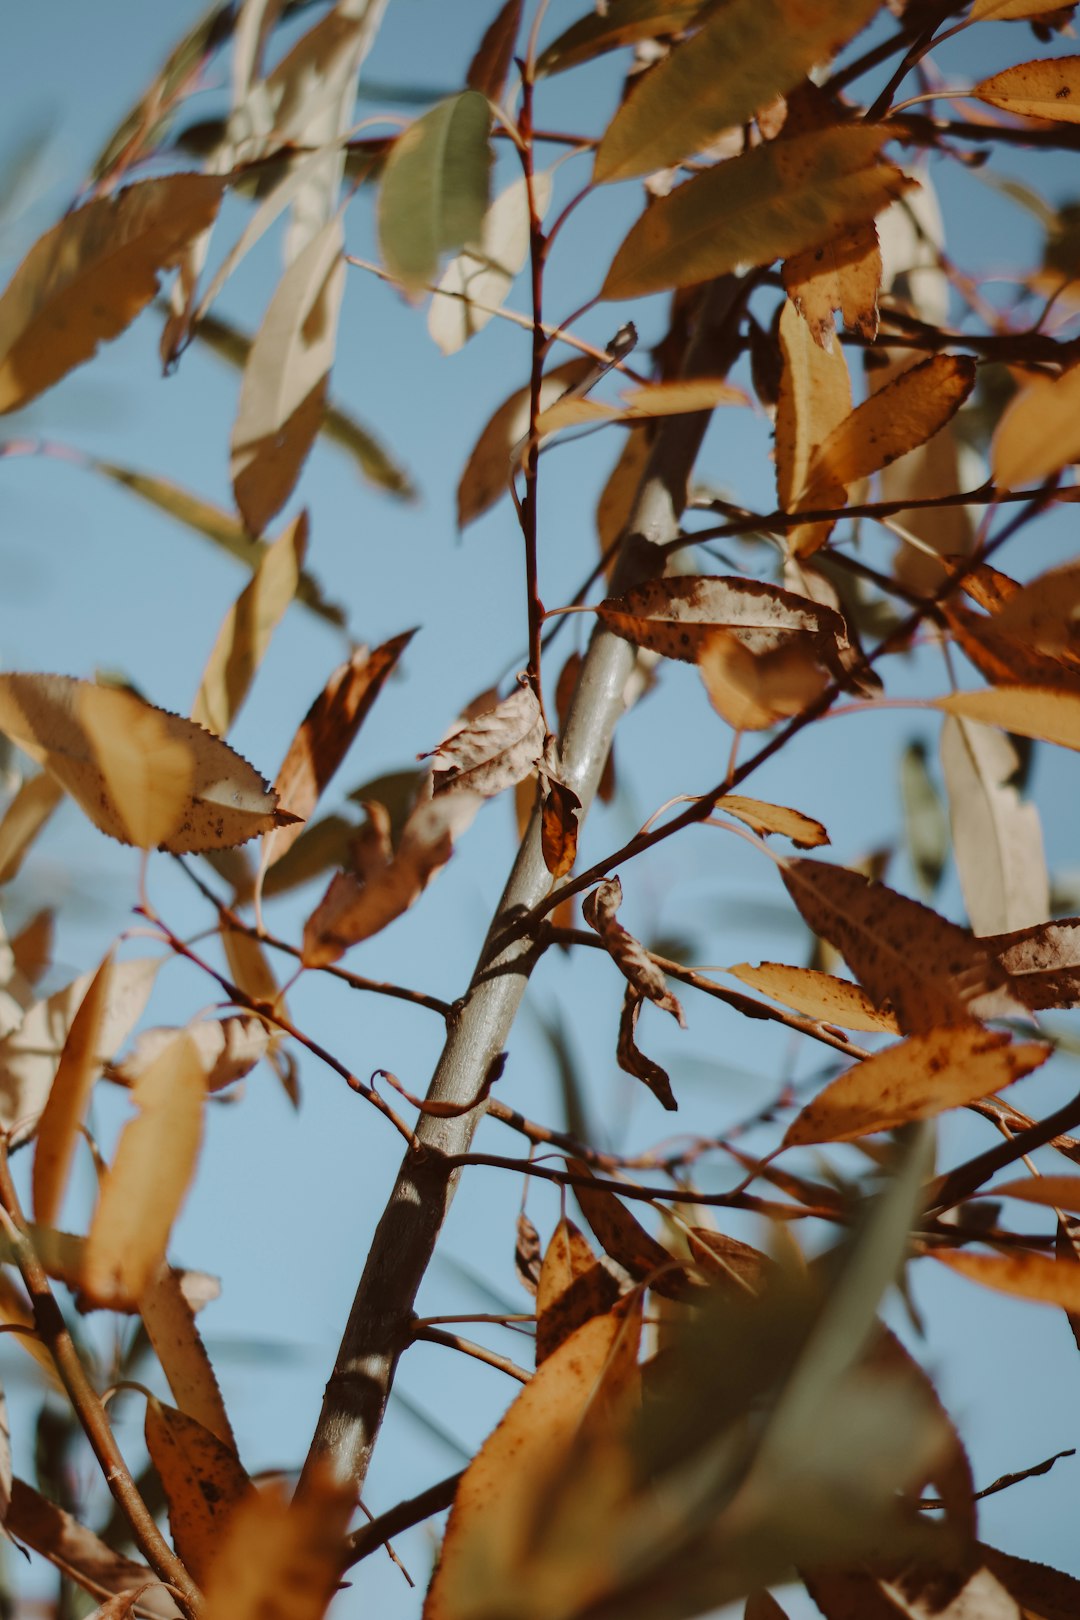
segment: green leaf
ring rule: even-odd
[[[379,199],[378,226],[381,249],[391,273],[408,288],[419,288],[433,280],[441,252],[454,250],[479,237],[488,202],[490,159],[489,143],[490,110],[486,98],[473,90],[444,101],[410,126],[396,142],[386,167]]]
[[[792,139],[771,142],[707,170],[651,204],[620,245],[601,292],[602,299],[623,299],[707,280],[743,264],[765,265],[828,239],[844,226],[872,218],[913,183],[896,166],[877,160],[888,130],[862,125],[831,128]]]
[[[687,27],[704,7],[703,0],[611,0],[605,9],[592,11],[572,25],[547,46],[538,59],[536,71],[538,75],[555,74],[581,64],[612,50],[663,34],[676,33]]]
[[[622,180],[670,166],[704,149],[722,131],[745,122],[780,94],[789,90],[816,64],[827,60],[868,21],[878,8],[877,0],[728,0],[714,10],[700,30],[641,78],[610,124],[597,151],[593,180],[600,183]]]

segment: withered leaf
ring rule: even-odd
[[[572,869],[576,857],[581,801],[573,789],[549,773],[545,772],[545,789],[541,812],[541,845],[545,864],[554,878],[564,877]]]
[[[829,676],[817,657],[814,641],[809,637],[789,636],[782,644],[765,653],[752,653],[735,632],[719,629],[708,635],[698,655],[698,670],[713,707],[736,732],[766,729],[779,721],[799,714],[820,696],[829,684]]]
[[[872,220],[848,228],[834,238],[786,259],[782,272],[783,286],[820,347],[830,347],[835,330],[834,311],[840,310],[846,327],[872,342],[878,330],[878,297],[881,283],[882,263],[876,227]]]
[[[197,1581],[204,1582],[229,1520],[241,1501],[254,1492],[252,1486],[233,1449],[195,1419],[151,1396],[147,1402],[145,1424],[146,1447],[162,1482],[168,1506],[170,1528],[176,1549]]]
[[[139,1314],[178,1408],[235,1453],[236,1445],[219,1386],[195,1320],[195,1309],[185,1291],[183,1276],[170,1266],[162,1264],[140,1296],[138,1302]]]
[[[138,1077],[131,1091],[139,1112],[123,1131],[112,1164],[104,1177],[87,1244],[81,1285],[88,1298],[99,1306],[138,1300],[163,1260],[172,1226],[193,1175],[201,1142],[206,1083],[201,1054],[189,1035],[182,1030]]]
[[[1014,1180],[994,1184],[991,1190],[993,1198],[1012,1197],[1025,1202],[1071,1211],[1080,1211],[1080,1176],[1070,1175],[1031,1175]]]
[[[1020,116],[1033,117],[1068,123],[1080,123],[1080,56],[1046,58],[1017,64],[976,84],[969,93],[980,100]]]
[[[668,1074],[659,1063],[647,1056],[636,1044],[636,1026],[644,996],[629,983],[625,992],[617,1039],[616,1060],[621,1070],[644,1082],[664,1108],[670,1111],[677,1110],[677,1104]]]
[[[292,846],[345,756],[386,681],[415,632],[411,630],[394,637],[371,652],[359,647],[347,662],[337,667],[308,711],[289,746],[273,786],[281,804],[300,819],[291,826],[273,830],[264,842],[263,865],[272,866]]]
[[[988,936],[981,942],[994,956],[1002,973],[1007,979],[1009,991],[1021,1005],[1033,1011],[1070,1007],[1080,1002],[1080,918],[1065,918],[995,936]]]
[[[685,1271],[664,1246],[651,1236],[609,1188],[589,1184],[595,1179],[585,1161],[570,1158],[568,1166],[580,1180],[574,1189],[575,1196],[590,1227],[606,1253],[636,1280],[646,1282],[656,1293],[677,1299],[685,1298],[693,1290]]]
[[[521,21],[523,0],[505,0],[486,31],[466,73],[466,83],[469,88],[478,91],[493,102],[500,102],[504,90],[506,79],[513,61],[514,48]]]
[[[648,424],[631,427],[627,434],[618,458],[599,498],[596,511],[596,525],[601,551],[606,552],[622,534],[631,516],[651,447],[651,436]]]
[[[62,786],[46,770],[23,780],[0,822],[0,884],[12,881],[17,875],[30,848],[63,796]]]
[[[711,1284],[733,1294],[759,1293],[777,1263],[761,1251],[726,1234],[704,1227],[692,1227],[686,1231],[686,1240],[691,1256]]]
[[[991,445],[991,464],[995,483],[1001,491],[1037,483],[1080,457],[1080,365],[1072,365],[1055,378],[1040,376],[1033,379],[1009,404],[1001,417]],[[1055,68],[1056,62],[1046,61],[1047,69]]]
[[[727,969],[731,974],[750,987],[812,1018],[838,1025],[843,1029],[874,1032],[897,1032],[896,1019],[890,1011],[877,1007],[861,987],[818,970],[766,962],[753,967],[746,963]]]
[[[616,912],[622,901],[622,888],[618,877],[602,881],[583,901],[582,912],[584,919],[600,936],[609,953],[634,990],[674,1016],[681,1027],[685,1027],[685,1019],[678,998],[668,989],[664,974],[638,940],[617,921]]]
[[[33,1208],[37,1222],[55,1226],[67,1187],[71,1164],[92,1089],[101,1071],[101,1044],[111,990],[113,959],[111,950],[93,977],[71,1023],[48,1096],[38,1124],[32,1175]]]
[[[556,402],[542,411],[537,422],[537,434],[544,436],[572,427],[599,426],[608,423],[645,421],[654,418],[710,411],[719,405],[743,405],[749,403],[745,392],[723,378],[693,378],[643,385],[625,392],[618,404],[587,398],[571,398]]]
[[[808,322],[801,318],[790,298],[782,308],[778,331],[781,367],[775,422],[775,456],[778,504],[788,512],[813,504],[805,495],[810,466],[815,451],[852,409],[851,381],[842,344],[834,344],[827,350],[818,343]],[[807,555],[825,543],[832,527],[829,523],[800,525],[789,533],[789,543],[794,555]]]
[[[535,1296],[537,1292],[542,1255],[539,1233],[523,1210],[516,1219],[515,1268],[518,1279],[527,1292]]]
[[[1080,1267],[1064,1266],[1046,1254],[1014,1250],[1004,1253],[987,1254],[956,1250],[931,1250],[934,1259],[968,1279],[990,1288],[1039,1303],[1059,1306],[1072,1313],[1080,1313]]]
[[[287,269],[270,303],[247,360],[230,448],[230,474],[237,505],[250,532],[258,535],[288,499],[324,417],[336,341],[337,321],[345,280],[343,224],[336,216],[317,233]]]
[[[276,799],[257,772],[227,744],[187,719],[151,706],[127,691],[56,675],[0,674],[0,729],[56,778],[99,829],[122,842],[183,853],[230,847],[280,824]]]
[[[559,73],[623,46],[652,38],[661,33],[675,33],[691,23],[702,8],[702,0],[633,0],[633,3],[590,10],[547,46],[537,61],[537,76]]]
[[[1064,691],[1050,687],[1019,685],[1001,685],[981,690],[954,692],[934,701],[935,706],[949,713],[1069,748],[1080,749],[1080,691]]]
[[[245,1077],[267,1053],[272,1037],[270,1029],[261,1017],[246,1014],[217,1019],[203,1019],[186,1026],[186,1032],[200,1053],[208,1092],[220,1091]],[[109,1078],[120,1084],[131,1087],[136,1085],[141,1074],[171,1043],[181,1031],[178,1027],[165,1026],[145,1030],[137,1038],[134,1049],[122,1062],[108,1067]]]
[[[486,423],[471,453],[458,485],[457,496],[457,520],[462,529],[491,508],[509,489],[512,449],[529,430],[530,387],[525,385],[505,400]],[[596,364],[584,355],[549,370],[541,382],[539,409],[547,409],[567,390],[591,374]]]
[[[813,848],[828,844],[830,840],[823,824],[799,811],[738,795],[727,794],[716,802],[717,809],[736,818],[761,835],[777,834],[787,837],[799,848]]]
[[[890,1003],[902,1033],[915,1034],[961,1025],[976,1017],[998,1016],[1016,1006],[1001,990],[1005,977],[990,946],[927,907],[848,869],[803,858],[787,860],[781,866],[782,879],[809,928],[839,950],[876,1005]]]
[[[93,1532],[25,1482],[16,1478],[13,1482],[11,1504],[4,1523],[9,1534],[38,1553],[95,1597],[139,1589],[139,1610],[163,1620],[174,1620],[181,1612],[164,1587],[156,1584],[146,1586],[150,1573],[146,1565],[129,1560],[112,1549]]]
[[[435,797],[459,791],[490,798],[527,776],[543,753],[544,723],[537,697],[529,685],[521,685],[492,709],[475,716],[441,743],[433,756],[433,790]]]
[[[339,1584],[344,1536],[355,1506],[355,1489],[351,1482],[334,1482],[324,1471],[314,1470],[303,1495],[289,1504],[279,1483],[247,1495],[233,1511],[205,1581],[205,1620],[265,1620],[270,1613],[284,1620],[321,1620]]]
[[[98,198],[69,214],[35,243],[0,298],[0,414],[21,407],[93,355],[100,343],[118,336],[157,294],[159,273],[175,265],[186,245],[214,221],[226,184],[223,178],[206,175],[177,174],[136,184],[115,195]]]
[[[536,1362],[537,1368],[587,1321],[610,1310],[619,1295],[618,1281],[600,1263],[580,1230],[564,1217],[559,1223],[544,1254],[537,1290]]]
[[[952,830],[952,843],[969,920],[976,935],[996,934],[1046,921],[1050,910],[1050,894],[1039,811],[1033,803],[1022,801],[1013,781],[1019,770],[1019,755],[1007,734],[949,714],[942,725],[940,749]]]
[[[973,1025],[936,1029],[910,1038],[854,1065],[830,1084],[800,1112],[785,1134],[784,1147],[820,1142],[849,1140],[876,1131],[893,1129],[912,1120],[926,1118],[997,1092],[1041,1065],[1051,1055],[1052,1047],[1037,1043],[1010,1044],[1010,1035]]]

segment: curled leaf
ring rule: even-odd
[[[664,974],[640,942],[617,921],[616,912],[622,901],[622,890],[619,878],[604,879],[584,900],[582,910],[583,918],[600,936],[610,955],[635,991],[674,1016],[681,1027],[685,1027],[685,1020],[679,1000],[668,989]]]
[[[444,794],[463,792],[491,798],[529,774],[543,751],[544,725],[539,704],[531,686],[523,685],[492,709],[477,715],[442,742],[433,757],[433,791],[436,798]]]
[[[615,1278],[597,1259],[588,1242],[576,1226],[564,1217],[559,1223],[544,1254],[537,1290],[536,1364],[537,1368],[586,1322],[609,1311],[619,1295],[619,1287]]]

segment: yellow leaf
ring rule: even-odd
[[[792,1122],[784,1137],[784,1147],[822,1142],[843,1141],[933,1116],[998,1091],[1037,1068],[1049,1057],[1053,1048],[1036,1043],[1010,1045],[1010,1035],[973,1025],[932,1030],[888,1048],[853,1066],[824,1089]]]
[[[63,796],[63,790],[48,772],[41,772],[23,781],[0,822],[0,884],[9,882],[18,874],[29,848]]]
[[[279,824],[276,798],[253,768],[227,745],[192,722],[148,704],[126,691],[55,675],[0,674],[0,729],[51,773],[102,832],[142,848],[162,847],[176,853],[224,848],[240,843]]]
[[[1080,458],[1080,365],[1073,365],[1054,378],[1038,376],[1012,400],[1001,417],[991,445],[991,463],[994,480],[999,489],[1006,490],[1040,482],[1066,465]]]
[[[308,541],[308,517],[304,511],[263,554],[256,572],[227,613],[209,657],[191,713],[192,720],[222,738],[228,733],[266,652],[273,632],[296,594]]]
[[[577,1227],[564,1217],[556,1227],[542,1261],[536,1295],[537,1316],[535,1362],[538,1367],[587,1321],[610,1310],[619,1294],[619,1286],[612,1274],[600,1265],[587,1240]]]
[[[776,412],[775,451],[778,502],[783,511],[794,511],[811,503],[802,499],[814,453],[836,426],[850,414],[852,406],[851,384],[843,348],[838,342],[828,351],[815,342],[810,328],[789,299],[782,309],[779,332],[782,367]],[[796,554],[815,549],[828,537],[830,524],[818,524],[798,528],[791,532],[789,543]]]
[[[700,378],[644,385],[624,393],[619,404],[584,398],[558,401],[541,412],[537,424],[538,433],[545,435],[570,427],[590,426],[710,411],[718,405],[744,405],[750,403],[744,391],[722,379]]]
[[[336,1483],[316,1472],[299,1499],[288,1505],[278,1484],[248,1495],[235,1509],[205,1582],[205,1600],[201,1620],[320,1620],[335,1593],[341,1573],[345,1532],[356,1501],[352,1482]]]
[[[627,435],[618,459],[605,485],[597,504],[596,523],[601,551],[606,553],[622,533],[630,518],[651,448],[649,429],[643,426],[631,428]]]
[[[33,1206],[36,1220],[46,1225],[55,1225],[66,1190],[72,1159],[93,1085],[101,1071],[100,1042],[111,989],[113,959],[111,950],[94,976],[70,1026],[50,1092],[38,1125],[32,1175]]]
[[[793,637],[786,644],[759,655],[748,650],[732,632],[717,629],[707,639],[698,656],[698,669],[713,707],[736,732],[762,730],[781,720],[798,714],[822,694],[831,679],[815,655],[815,645],[808,638],[802,642]]]
[[[820,971],[774,963],[761,963],[756,968],[744,963],[728,969],[729,973],[750,987],[807,1016],[851,1030],[898,1033],[897,1020],[889,1011],[878,1009],[868,995],[859,986]]]
[[[164,1488],[174,1546],[195,1579],[202,1585],[223,1538],[224,1530],[240,1503],[253,1494],[253,1488],[231,1445],[226,1444],[194,1418],[150,1396],[147,1402],[145,1424],[146,1447]]]
[[[159,273],[175,265],[186,245],[214,221],[226,182],[223,178],[206,175],[178,174],[134,185],[116,195],[100,198],[72,212],[37,241],[14,275],[0,301],[0,414],[23,406],[97,351],[98,344],[116,337],[157,294]]]
[[[188,1034],[183,1031],[138,1078],[131,1093],[139,1111],[122,1133],[112,1164],[104,1178],[87,1242],[82,1283],[86,1295],[99,1306],[139,1300],[164,1258],[171,1229],[195,1170],[201,1140],[206,1083],[200,1053]]]
[[[457,518],[459,527],[464,527],[487,511],[508,491],[511,471],[511,452],[529,430],[530,388],[526,386],[512,394],[491,416],[478,438],[463,472],[457,489]],[[560,395],[593,372],[594,362],[588,357],[579,357],[550,370],[541,382],[540,411],[554,404]]]
[[[1041,1303],[1059,1306],[1070,1312],[1080,1313],[1080,1267],[1060,1264],[1049,1256],[1033,1253],[979,1254],[958,1250],[934,1250],[931,1255],[940,1263],[970,1280],[1004,1293]]]
[[[1080,749],[1080,692],[1063,692],[1044,687],[1024,686],[998,686],[979,690],[952,693],[933,701],[936,707],[948,713],[986,724],[998,726],[1008,731],[1074,749]]]
[[[735,158],[713,165],[661,198],[654,199],[623,241],[607,274],[600,296],[608,300],[633,298],[674,287],[691,285],[735,269],[738,264],[766,265],[827,240],[844,227],[871,219],[912,184],[895,166],[878,160],[889,131],[877,126],[850,124],[785,140],[772,140]]]
[[[876,227],[872,220],[851,227],[834,238],[786,259],[782,272],[783,285],[818,346],[830,347],[835,330],[834,311],[840,310],[847,330],[857,332],[871,343],[878,331],[878,302],[882,273],[882,261]]]
[[[787,837],[799,848],[819,847],[830,842],[826,829],[820,822],[796,810],[741,796],[728,794],[717,801],[716,809],[736,817],[761,835],[776,834]]]
[[[1070,123],[1080,123],[1080,56],[1039,59],[1015,65],[975,85],[970,94],[983,101],[1018,115]]]
[[[237,504],[249,530],[257,535],[288,499],[325,414],[330,374],[336,344],[337,322],[345,278],[343,225],[336,216],[316,234],[285,272],[270,303],[247,360],[231,442],[230,475]]]
[[[541,1511],[549,1487],[569,1460],[575,1440],[595,1407],[620,1398],[633,1382],[640,1325],[640,1298],[627,1308],[590,1319],[545,1360],[472,1461],[460,1483],[446,1529],[440,1559],[425,1602],[422,1620],[454,1620],[504,1611],[508,1593],[515,1589],[516,1570],[527,1560],[536,1514]],[[569,1603],[563,1612],[576,1612]]]

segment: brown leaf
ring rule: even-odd
[[[853,871],[804,858],[782,862],[782,879],[808,926],[840,952],[877,1007],[889,1001],[902,1033],[915,1034],[961,1025],[977,1017],[1001,1016],[1016,1005],[1000,991],[1006,975],[997,964],[989,942],[975,940],[970,934],[923,905]]]
[[[1080,749],[1080,690],[1071,692],[1036,686],[1017,685],[951,693],[935,701],[935,706],[949,713],[1069,748]]]
[[[197,1582],[204,1583],[228,1522],[240,1503],[253,1494],[252,1486],[233,1449],[195,1419],[151,1396],[147,1402],[145,1424],[146,1447],[160,1478],[168,1504],[169,1522],[175,1548]]]
[[[1040,1043],[1010,1044],[1010,1035],[971,1024],[955,1028],[936,1029],[910,1038],[854,1065],[830,1084],[800,1112],[785,1134],[783,1146],[847,1140],[935,1115],[995,1093],[1043,1064],[1053,1049]]]
[[[112,1164],[105,1176],[89,1234],[82,1283],[86,1295],[99,1306],[139,1299],[164,1257],[172,1226],[193,1175],[201,1142],[206,1083],[201,1057],[191,1037],[182,1030],[137,1079],[131,1093],[140,1113],[124,1128]]]
[[[591,1184],[595,1179],[588,1165],[582,1160],[568,1159],[568,1167],[579,1180],[574,1189],[575,1197],[592,1231],[606,1253],[636,1280],[647,1284],[655,1292],[672,1299],[685,1299],[694,1290],[685,1270],[665,1247],[650,1235],[612,1191],[605,1187]]]
[[[777,834],[789,838],[796,847],[806,849],[827,845],[830,841],[825,827],[818,821],[796,810],[737,795],[728,794],[716,801],[717,809],[738,819],[762,836]]]
[[[502,99],[507,76],[513,61],[514,48],[521,21],[524,0],[505,0],[483,37],[466,73],[465,83],[471,89],[477,90],[491,101],[497,103]]]
[[[307,1482],[304,1494],[288,1505],[279,1484],[248,1494],[233,1513],[205,1583],[205,1620],[321,1620],[339,1584],[345,1533],[355,1505],[355,1488],[351,1482],[335,1482],[317,1469]]]
[[[198,1050],[204,1069],[207,1091],[211,1093],[223,1090],[246,1076],[267,1053],[273,1037],[270,1026],[259,1017],[252,1015],[235,1015],[221,1019],[200,1019],[186,1026],[186,1032]],[[108,1066],[109,1078],[118,1084],[134,1087],[147,1067],[166,1049],[181,1031],[177,1026],[166,1026],[146,1030],[139,1035],[132,1053],[120,1063]]]
[[[754,989],[810,1017],[850,1030],[898,1033],[896,1017],[886,1008],[878,1008],[860,986],[817,970],[772,963],[761,963],[756,968],[744,963],[726,970],[733,976]]]
[[[338,872],[304,927],[303,962],[311,968],[336,961],[350,946],[374,935],[414,904],[433,877],[449,861],[455,841],[471,823],[483,801],[479,794],[462,790],[420,800],[408,817],[396,852],[391,852],[387,841],[372,848],[358,873]]]
[[[711,704],[736,732],[761,730],[799,714],[820,696],[830,682],[816,655],[815,643],[808,637],[792,636],[770,652],[751,653],[735,633],[720,629],[709,634],[698,655],[698,669]]]
[[[236,1444],[217,1380],[195,1321],[195,1311],[185,1292],[182,1275],[163,1263],[138,1298],[138,1311],[179,1410],[235,1454]]]
[[[570,397],[556,402],[542,411],[537,422],[537,433],[544,436],[569,428],[594,426],[710,411],[720,404],[745,405],[750,403],[744,391],[722,378],[693,378],[642,385],[623,394],[621,403],[613,404],[594,399]]]
[[[1060,1175],[1028,1176],[994,1185],[991,1190],[993,1198],[1011,1197],[1030,1203],[1071,1211],[1080,1211],[1080,1176]]]
[[[158,292],[158,274],[176,264],[187,243],[209,226],[216,216],[226,181],[211,175],[175,174],[137,184],[115,195],[99,198],[72,212],[37,241],[14,274],[0,301],[0,414],[24,406],[127,327]]]
[[[987,936],[982,943],[992,952],[1012,994],[1021,1005],[1033,1011],[1074,1006],[1080,999],[1080,918],[1065,918],[996,936]]]
[[[600,1264],[580,1230],[564,1217],[556,1228],[543,1258],[537,1290],[536,1367],[540,1365],[586,1322],[609,1311],[619,1296],[619,1287],[615,1278]]]
[[[247,361],[231,443],[230,475],[237,505],[250,532],[258,535],[288,499],[324,417],[336,341],[338,315],[345,279],[343,224],[337,215],[319,231],[287,268],[266,312]]]
[[[641,1007],[645,998],[631,983],[626,987],[617,1040],[616,1057],[619,1068],[644,1082],[665,1109],[675,1111],[678,1105],[671,1086],[670,1078],[662,1066],[642,1052],[636,1043],[636,1027]]]
[[[632,427],[626,436],[620,454],[599,498],[596,511],[596,524],[601,551],[606,552],[622,534],[631,516],[651,448],[651,430],[647,424]]]
[[[991,446],[991,464],[995,485],[1002,490],[1037,484],[1069,463],[1080,459],[1080,365],[1072,365],[1055,378],[1039,375],[1017,394],[1001,416]],[[1054,60],[1044,64],[1051,71],[1058,65]]]
[[[600,936],[609,953],[634,990],[673,1015],[681,1026],[685,1028],[685,1020],[679,1000],[669,990],[663,973],[642,945],[616,920],[616,912],[623,899],[620,880],[615,877],[603,880],[583,901],[582,912],[584,919]]]
[[[1001,634],[1019,639],[1039,654],[1064,659],[1075,668],[1080,662],[1080,638],[1077,633],[1077,616],[1080,609],[1080,566],[1071,563],[1044,573],[1022,586],[1017,586],[997,608],[993,616],[993,628]]]
[[[457,489],[457,520],[462,529],[492,507],[509,489],[512,451],[529,429],[530,388],[525,386],[505,400],[486,423],[469,457]],[[584,355],[551,369],[544,377],[540,392],[540,410],[549,407],[568,389],[589,375],[595,368],[595,361]]]
[[[743,1612],[743,1620],[787,1620],[786,1612],[771,1594],[763,1589],[748,1595]]]
[[[467,724],[443,741],[433,755],[433,792],[436,798],[444,794],[463,792],[491,798],[528,775],[543,752],[544,724],[539,704],[531,686],[521,685],[494,708],[470,719]]]
[[[32,1174],[33,1208],[37,1222],[55,1226],[67,1187],[73,1155],[81,1134],[80,1130],[94,1084],[101,1071],[100,1049],[111,989],[113,957],[111,950],[93,977],[71,1023],[50,1091],[38,1124]]]
[[[759,1293],[776,1266],[776,1262],[759,1250],[725,1234],[703,1227],[692,1227],[687,1230],[686,1239],[691,1257],[708,1279],[711,1287],[722,1289],[732,1294]]]
[[[873,342],[878,330],[878,302],[882,267],[876,227],[872,219],[843,230],[834,238],[787,259],[782,270],[783,286],[819,346],[830,348],[835,331],[834,311],[841,311],[846,328]]]
[[[98,828],[122,842],[184,853],[231,847],[279,824],[278,802],[256,771],[228,745],[188,720],[147,704],[127,691],[55,675],[7,674],[0,676],[0,729],[56,778]]]
[[[371,652],[359,647],[347,662],[337,667],[308,711],[289,746],[273,786],[280,803],[300,820],[292,826],[274,830],[264,841],[263,864],[268,867],[279,861],[303,830],[301,823],[308,821],[326,787],[338,769],[389,676],[415,632],[411,630],[394,637]]]
[[[980,100],[1022,117],[1033,117],[1068,123],[1080,123],[1080,56],[1039,59],[1015,65],[975,85],[969,94]]]
[[[541,847],[546,866],[554,878],[561,878],[571,871],[576,858],[581,802],[574,790],[549,773],[545,773],[546,786],[541,813]]]
[[[943,722],[940,746],[942,767],[948,798],[953,850],[969,920],[976,935],[1000,933],[1045,921],[1050,912],[1050,894],[1039,811],[1031,801],[1023,802],[1013,782],[1019,771],[1019,755],[1007,734],[949,714]]]
[[[1080,1313],[1080,1267],[1063,1266],[1048,1255],[1019,1251],[997,1254],[977,1254],[962,1250],[932,1250],[932,1257],[960,1275],[989,1288],[1036,1302],[1060,1306],[1072,1313]]]
[[[0,821],[0,885],[9,882],[16,877],[29,850],[63,796],[63,788],[46,770],[23,781]]]
[[[978,1550],[991,1572],[1021,1604],[1026,1620],[1071,1620],[1080,1610],[1080,1582],[1074,1577],[1042,1564],[1023,1559],[980,1543]]]
[[[568,1464],[583,1429],[598,1410],[632,1396],[637,1378],[636,1358],[640,1324],[640,1297],[615,1310],[589,1320],[543,1363],[473,1459],[459,1485],[445,1533],[440,1558],[423,1610],[424,1620],[455,1620],[466,1611],[483,1612],[485,1595],[509,1592],[538,1505],[551,1483]]]
[[[523,1211],[517,1216],[515,1252],[515,1270],[518,1278],[525,1290],[535,1297],[538,1287],[540,1269],[542,1261],[542,1252],[539,1235],[535,1227]]]
[[[12,1502],[4,1525],[10,1536],[32,1548],[60,1571],[96,1597],[140,1589],[139,1611],[158,1620],[172,1620],[181,1613],[164,1586],[146,1583],[154,1578],[146,1565],[133,1562],[108,1547],[98,1536],[20,1479],[13,1480]]]
[[[222,737],[227,735],[267,651],[271,637],[296,593],[307,547],[309,525],[306,511],[302,513],[263,554],[255,573],[225,617],[203,673],[191,713],[193,722]]]
[[[1080,671],[1061,658],[1038,652],[1027,642],[999,633],[994,618],[972,612],[957,604],[947,604],[944,610],[950,631],[966,656],[985,679],[993,684],[1053,687],[1063,692],[1080,693]]]

